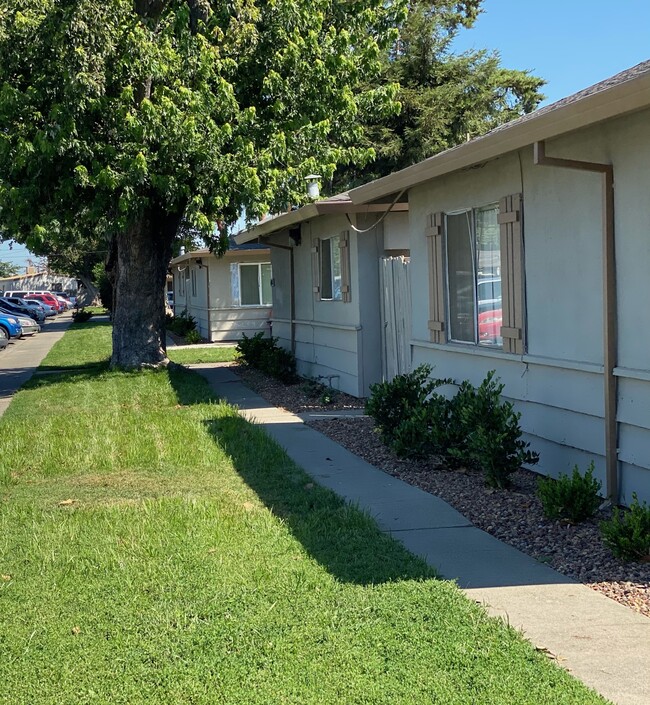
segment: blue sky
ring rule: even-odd
[[[569,95],[636,64],[650,58],[650,2],[646,0],[620,0],[616,2],[599,0],[484,0],[483,11],[474,28],[462,32],[455,42],[454,49],[459,52],[474,48],[498,50],[504,67],[529,70],[547,81],[544,91],[548,103]],[[7,243],[0,243],[0,260],[13,262],[25,267],[26,249],[17,245],[10,251]]]
[[[546,103],[553,102],[650,58],[650,2],[646,0],[562,0],[484,0],[482,13],[472,29],[461,32],[454,45],[455,51],[484,48],[498,50],[505,68],[527,69],[548,82],[543,91],[547,97]]]

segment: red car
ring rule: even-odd
[[[55,297],[50,294],[31,294],[24,297],[26,299],[34,299],[42,302],[52,307],[58,314],[61,310],[61,305]]]
[[[479,314],[478,319],[479,343],[487,345],[502,345],[501,329],[502,323],[502,309],[489,310]]]

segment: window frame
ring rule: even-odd
[[[269,266],[271,276],[268,281],[272,281],[272,266],[271,262],[259,262],[255,263],[245,262],[239,262],[238,264],[237,272],[239,280],[239,299],[238,306],[242,308],[261,308],[259,307],[272,308],[273,302],[272,289],[269,303],[263,303],[263,293],[262,266]],[[241,275],[242,271],[242,267],[257,267],[257,280],[259,303],[242,303],[242,279]]]

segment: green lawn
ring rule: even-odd
[[[87,322],[74,324],[69,334],[53,348],[43,361],[41,369],[57,369],[74,368],[90,366],[100,366],[107,367],[111,348],[111,324],[106,320],[99,321],[91,319]],[[222,346],[210,348],[187,346],[169,348],[168,355],[171,360],[180,364],[205,363],[231,361],[238,357],[234,346]]]
[[[212,396],[203,379],[183,370],[121,374],[98,366],[98,352],[89,348],[107,333],[107,327],[91,323],[70,329],[47,360],[71,369],[65,374],[39,375],[15,397],[0,424],[0,703],[76,704],[81,703],[214,703],[252,705],[361,703],[467,705],[589,705],[604,702],[535,650],[501,622],[487,618],[481,608],[465,599],[452,583],[436,580],[430,568],[381,533],[370,519],[311,482],[277,445]]]

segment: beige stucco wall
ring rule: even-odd
[[[189,259],[172,266],[174,281],[175,313],[179,314],[185,310],[196,319],[201,336],[212,342],[235,340],[240,339],[242,334],[250,336],[260,331],[269,334],[270,328],[271,306],[241,306],[233,301],[231,282],[231,264],[244,263],[249,264],[271,262],[270,253],[262,251],[231,251],[222,258],[218,258],[213,255],[201,255],[203,266],[199,267],[194,259]],[[179,284],[179,278],[186,274],[190,274],[185,283],[185,292]],[[196,277],[196,296],[193,295],[191,283],[192,271]],[[179,268],[188,267],[183,272]]]
[[[380,381],[382,368],[379,291],[379,259],[384,253],[384,223],[371,227],[382,214],[371,213],[362,217],[351,216],[352,224],[361,229],[372,227],[368,233],[356,233],[345,215],[323,215],[301,225],[301,245],[293,248],[295,277],[295,349],[298,371],[301,375],[319,379],[335,388],[360,397],[366,396],[372,383]],[[350,254],[351,302],[321,301],[313,293],[311,244],[315,238],[324,239],[337,236],[344,230],[349,232]],[[290,254],[287,250],[271,247],[275,287],[273,291],[273,333],[288,350],[291,346],[290,288]],[[394,214],[390,219],[391,242],[399,243],[400,249],[408,247],[408,218],[406,214]],[[274,243],[289,246],[290,240],[286,232],[271,237]]]
[[[479,383],[489,369],[495,369],[507,386],[505,391],[523,414],[521,423],[535,449],[541,451],[540,471],[553,475],[569,471],[576,461],[584,469],[593,458],[602,480],[604,472],[603,342],[601,224],[601,182],[598,174],[533,165],[532,146],[472,169],[441,178],[410,190],[413,317],[413,365],[426,361],[435,365],[435,375]],[[650,501],[650,305],[650,198],[650,111],[643,111],[547,142],[546,152],[549,156],[613,163],[615,178],[615,215],[618,292],[619,459],[621,463],[621,489],[625,500],[630,501],[632,490]],[[456,344],[434,345],[428,342],[428,271],[424,232],[427,213],[482,206],[519,191],[524,193],[524,226],[528,351],[519,357],[483,348]]]

